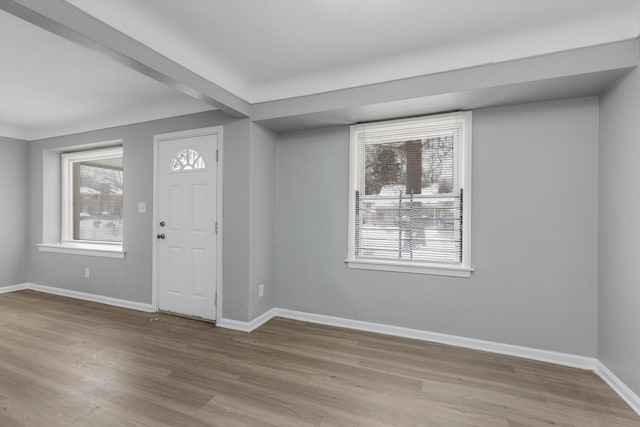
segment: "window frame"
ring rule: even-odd
[[[83,151],[65,152],[61,153],[61,190],[60,194],[61,210],[61,227],[60,246],[69,249],[90,251],[93,255],[113,256],[106,253],[112,252],[123,253],[124,241],[124,232],[122,242],[96,241],[74,239],[73,232],[73,164],[79,162],[93,160],[111,159],[117,157],[122,157],[124,160],[124,149],[122,144],[114,147],[90,149]],[[124,196],[123,198],[123,218],[124,216]]]
[[[458,112],[424,116],[405,119],[398,119],[359,124],[350,126],[349,198],[348,249],[346,262],[349,268],[436,275],[459,277],[470,277],[473,270],[471,266],[471,197],[472,111],[462,111]],[[463,205],[462,230],[462,262],[458,264],[400,260],[387,260],[366,258],[357,258],[355,254],[356,226],[355,225],[356,215],[355,211],[356,207],[355,193],[358,188],[358,180],[362,166],[358,160],[365,157],[359,155],[359,149],[357,141],[357,132],[368,124],[378,124],[385,123],[394,124],[429,120],[440,121],[445,120],[462,121],[462,140],[460,144],[461,151],[459,155],[460,169],[460,180],[463,191],[462,201]]]

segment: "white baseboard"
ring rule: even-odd
[[[146,312],[153,312],[151,304],[148,304],[125,300],[99,295],[65,289],[30,283],[23,283],[23,284],[2,288],[0,288],[0,293],[10,292],[28,289],[45,293],[105,304],[108,305],[131,309]]]
[[[18,284],[16,285],[4,286],[0,286],[0,294],[18,291],[28,289],[26,284]]]
[[[235,320],[226,318],[222,318],[216,322],[216,326],[228,329],[236,330],[244,332],[250,332],[256,329],[276,316],[277,308],[271,308],[271,309],[259,316],[248,322]]]
[[[226,318],[223,318],[216,320],[215,325],[217,327],[245,332],[251,332],[249,329],[249,322],[241,321]]]
[[[500,343],[445,334],[364,321],[303,312],[279,308],[273,308],[260,316],[248,322],[223,318],[215,324],[220,327],[246,332],[251,332],[274,317],[280,317],[313,323],[402,337],[472,349],[519,357],[561,365],[595,371],[597,360],[596,358]]]
[[[221,319],[216,326],[246,332],[251,332],[274,317],[280,317],[313,323],[402,337],[472,349],[505,355],[513,356],[565,366],[593,371],[630,405],[632,409],[640,415],[640,398],[601,362],[597,358],[501,343],[420,330],[376,323],[278,308],[274,308],[249,322],[238,321],[229,319]]]
[[[596,365],[595,373],[604,381],[640,416],[640,396],[633,392],[628,386],[600,361],[598,361]]]
[[[303,321],[358,330],[445,344],[460,347],[518,357],[588,370],[595,370],[597,359],[590,357],[538,349],[527,347],[482,340],[390,325],[316,314],[308,313],[285,309],[276,309],[276,316]]]

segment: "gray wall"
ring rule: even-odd
[[[249,204],[250,172],[248,167],[250,152],[250,122],[247,118],[224,127],[224,154],[223,165],[224,169],[223,186],[224,207],[222,224],[223,240],[223,317],[243,321],[248,320],[249,300],[248,292],[250,267],[248,254],[250,241],[249,214]]]
[[[598,358],[637,394],[640,394],[640,273],[637,266],[640,249],[640,201],[638,197],[638,184],[640,180],[640,72],[636,69],[611,87],[600,99],[599,158],[599,253]]]
[[[0,287],[24,283],[27,279],[26,271],[27,265],[27,252],[26,237],[28,230],[27,218],[28,214],[28,191],[29,187],[28,160],[28,143],[23,141],[4,137],[0,137],[0,237]]]
[[[597,181],[596,175],[597,151],[598,103],[596,97],[473,111],[472,264],[475,270],[470,279],[350,269],[344,263],[347,247],[349,128],[341,127],[282,135],[278,145],[276,252],[276,284],[275,305],[279,307],[413,328],[595,357],[597,350]]]
[[[153,190],[153,136],[157,134],[224,124],[224,222],[225,232],[223,236],[223,287],[225,315],[247,314],[248,261],[246,255],[248,248],[248,233],[245,220],[239,212],[245,212],[248,207],[248,196],[236,196],[249,186],[246,169],[249,146],[249,120],[237,121],[220,112],[207,112],[37,141],[29,142],[29,164],[30,178],[28,190],[29,198],[28,281],[44,285],[91,293],[138,302],[151,303],[152,271],[152,214]],[[43,221],[43,153],[63,147],[105,141],[123,138],[125,160],[124,237],[127,254],[124,260],[52,253],[39,252],[35,245],[42,241]],[[138,201],[146,201],[148,209],[144,214],[137,213]],[[91,268],[91,278],[85,279],[83,273],[85,267]]]
[[[274,261],[275,241],[276,203],[276,162],[277,158],[275,134],[259,125],[251,123],[250,181],[250,254],[249,305],[248,320],[253,319],[273,307],[275,282]],[[264,284],[264,297],[259,297],[258,288],[259,284]]]

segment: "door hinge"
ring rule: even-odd
[[[217,235],[218,231],[218,222],[216,222],[215,225],[215,232]]]
[[[219,160],[219,151],[220,150],[216,149],[216,162],[220,161]]]
[[[214,305],[217,305],[218,296],[217,292],[214,297]]]

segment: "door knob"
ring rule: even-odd
[[[165,234],[163,233],[159,234],[157,236],[158,239],[165,239]]]

